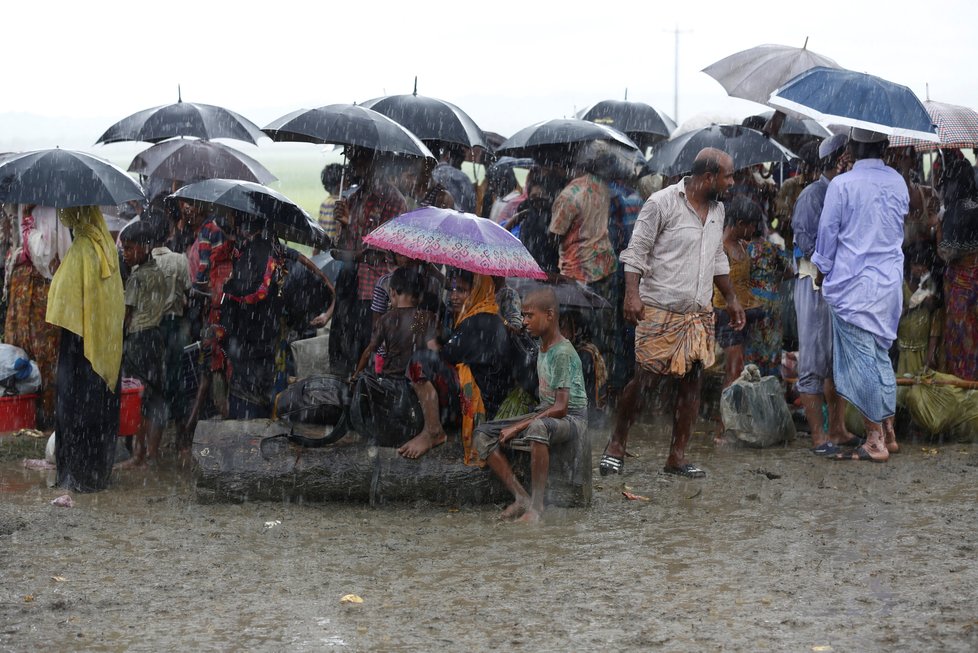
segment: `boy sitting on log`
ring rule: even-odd
[[[532,413],[512,418],[486,422],[476,428],[473,439],[480,456],[513,494],[516,501],[503,511],[501,518],[531,522],[539,520],[544,510],[544,499],[549,468],[549,447],[586,434],[588,404],[580,359],[574,347],[559,331],[559,307],[553,289],[547,288],[531,292],[523,301],[524,325],[532,336],[540,338],[540,350],[537,361],[540,404]],[[518,481],[507,458],[501,450],[502,446],[531,452],[531,495]]]

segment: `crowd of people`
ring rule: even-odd
[[[288,344],[329,325],[328,363],[331,373],[351,382],[356,405],[366,407],[373,440],[414,459],[457,437],[465,464],[489,467],[515,495],[507,517],[539,518],[549,446],[584,435],[596,414],[608,413],[614,427],[597,467],[602,475],[623,472],[629,432],[646,397],[670,377],[677,387],[672,440],[664,472],[697,479],[707,474],[685,454],[700,407],[704,376],[714,370],[725,388],[750,364],[783,380],[786,400],[804,410],[816,455],[883,462],[900,448],[895,435],[896,375],[941,370],[964,380],[978,381],[978,193],[974,168],[960,151],[943,151],[927,169],[913,147],[891,148],[884,135],[858,130],[793,144],[798,161],[738,169],[723,150],[703,149],[686,175],[676,177],[611,175],[586,160],[486,161],[486,174],[475,184],[459,167],[476,154],[455,146],[431,145],[441,161],[432,170],[421,160],[347,147],[348,167],[326,166],[321,179],[328,194],[318,214],[338,269],[333,282],[306,257],[275,239],[262,219],[236,211],[158,197],[133,209],[139,216],[115,235],[96,207],[69,210],[7,205],[3,217],[6,264],[4,341],[24,348],[43,372],[37,419],[41,428],[58,428],[58,482],[80,490],[100,489],[108,483],[116,427],[120,376],[141,381],[143,421],[128,464],[137,468],[159,457],[164,427],[174,424],[176,449],[187,454],[197,420],[213,414],[236,420],[272,416],[276,397],[295,376]],[[424,205],[477,213],[515,233],[548,276],[548,283],[521,297],[508,280],[407,258],[363,245],[366,234],[397,216]],[[530,493],[518,483],[503,450],[528,449],[533,477]],[[566,287],[607,300],[606,309],[559,303],[555,290]],[[845,420],[849,403],[862,417],[864,438],[853,435]],[[101,438],[105,445],[77,453],[78,443]],[[714,440],[722,445],[725,428],[718,420]],[[521,183],[515,165],[528,169]],[[197,371],[188,387],[187,366]]]

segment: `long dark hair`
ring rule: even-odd
[[[947,262],[960,256],[978,251],[978,184],[976,184],[974,169],[966,159],[958,159],[949,163],[944,171],[938,184],[941,191],[945,210],[939,253]]]

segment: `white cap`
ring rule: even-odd
[[[864,143],[877,143],[885,141],[888,139],[887,135],[879,132],[853,127],[850,132],[850,139],[855,142]]]
[[[846,146],[848,139],[847,134],[841,133],[839,134],[835,134],[825,139],[819,144],[818,153],[819,159],[828,159],[833,153]]]

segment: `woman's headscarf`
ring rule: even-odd
[[[468,318],[480,313],[499,314],[499,309],[495,297],[495,284],[490,276],[474,274],[470,293],[455,321],[456,327]]]
[[[83,339],[85,357],[112,391],[116,389],[121,365],[125,309],[124,296],[116,248],[101,213],[96,206],[60,208],[57,215],[64,225],[73,230],[74,239],[51,283],[48,298],[46,321],[75,333]]]

